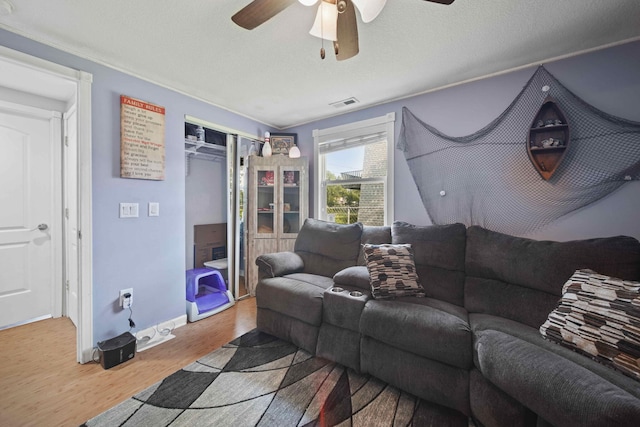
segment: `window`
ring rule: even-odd
[[[393,173],[394,129],[395,112],[385,116],[327,129],[314,130],[316,175],[315,184],[315,218],[346,224],[359,221],[366,225],[389,225],[393,217]]]

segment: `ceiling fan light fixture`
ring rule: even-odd
[[[318,0],[298,0],[299,2],[305,6],[312,6],[317,3]]]
[[[314,23],[309,33],[313,36],[327,40],[336,41],[337,39],[337,27],[338,11],[336,5],[321,0]]]
[[[386,4],[386,0],[351,0],[359,11],[363,22],[368,23],[375,19],[380,13]]]

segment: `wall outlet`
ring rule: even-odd
[[[133,291],[132,287],[127,289],[120,290],[119,300],[120,304],[120,306],[124,309],[126,309],[131,307],[133,302]]]

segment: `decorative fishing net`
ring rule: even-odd
[[[517,97],[503,113],[486,127],[471,135],[460,137],[449,137],[418,119],[407,108],[403,108],[403,121],[397,148],[403,151],[425,207],[433,224],[463,223],[468,226],[477,225],[493,230],[513,234],[524,235],[542,227],[570,212],[583,207],[611,193],[630,180],[640,180],[640,123],[612,116],[589,105],[571,92],[541,65]],[[553,97],[566,116],[571,136],[562,162],[548,181],[544,180],[533,166],[527,153],[528,134],[534,118],[547,96]],[[550,87],[546,93],[541,89],[546,86]]]

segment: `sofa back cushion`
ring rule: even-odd
[[[396,220],[392,226],[392,244],[410,244],[414,253],[414,260],[418,277],[427,297],[436,298],[457,305],[462,306],[464,302],[464,294],[466,227],[462,224],[418,226]]]
[[[340,270],[355,265],[360,251],[360,244],[363,225],[359,223],[345,225],[308,218],[304,223],[296,239],[294,250],[304,261],[304,273],[314,274],[328,277],[332,277]]]
[[[640,276],[640,242],[631,237],[622,236],[563,242],[539,241],[506,235],[476,226],[467,228],[466,263],[466,276],[464,306],[471,313],[486,313],[510,319],[538,328],[556,306],[562,294],[562,287],[575,271],[581,269],[591,269],[603,274],[630,280],[637,280]]]
[[[356,265],[365,266],[366,264],[362,247],[366,244],[391,244],[391,227],[387,226],[368,226],[364,225],[361,240],[361,247]]]

